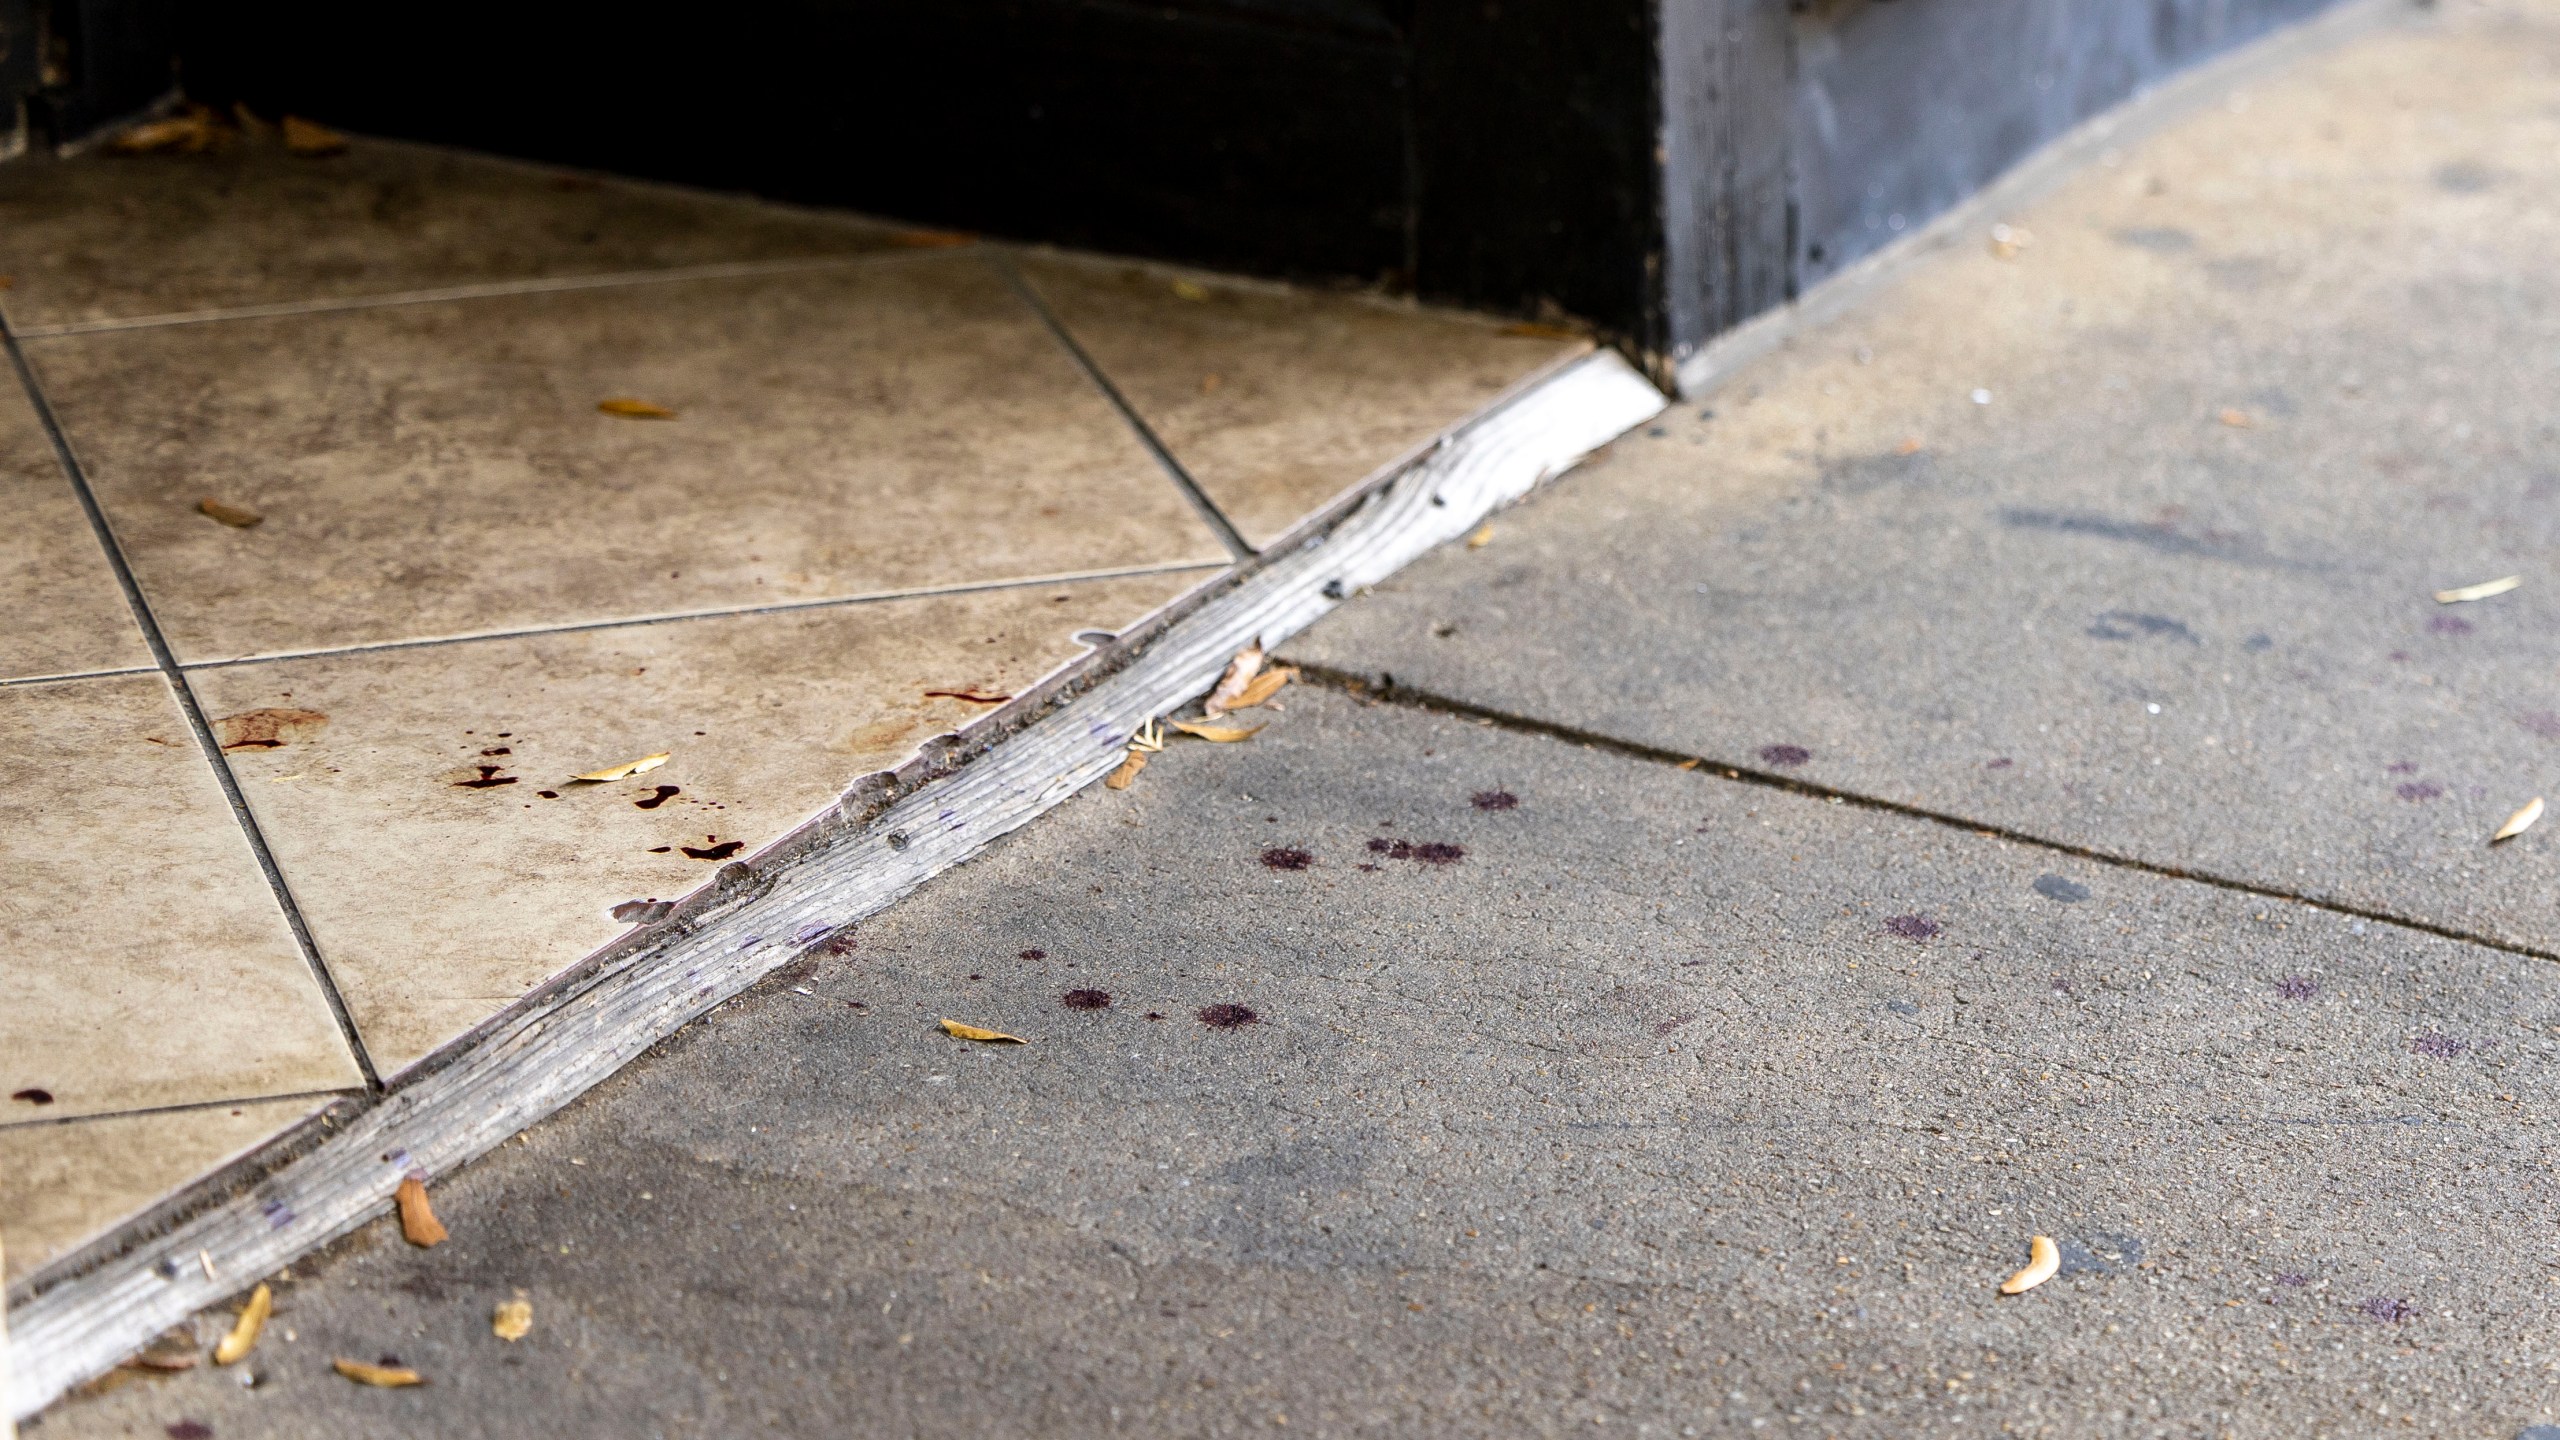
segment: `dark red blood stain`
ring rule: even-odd
[[[1794,767],[1807,763],[1812,757],[1811,751],[1803,747],[1790,744],[1773,744],[1762,748],[1757,752],[1760,759],[1767,764],[1782,767]]]
[[[1291,847],[1275,847],[1263,850],[1259,859],[1265,867],[1277,870],[1300,871],[1310,868],[1315,857],[1307,850]]]
[[[10,1098],[15,1101],[38,1105],[47,1105],[53,1103],[55,1097],[50,1091],[40,1088],[30,1087],[12,1093]]]
[[[1425,864],[1445,865],[1454,863],[1465,856],[1462,846],[1446,842],[1426,842],[1418,844],[1401,839],[1390,841],[1381,837],[1367,841],[1368,850],[1391,859],[1410,860]]]
[[[2439,634],[2458,635],[2471,633],[2475,628],[2471,622],[2456,616],[2438,616],[2430,620],[2428,627],[2430,632]]]
[[[2400,774],[2415,773],[2419,767],[2415,762],[2405,761],[2391,763],[2387,768],[2387,773]]]
[[[1489,811],[1503,811],[1515,808],[1519,805],[1518,796],[1506,790],[1498,789],[1474,793],[1471,802],[1476,809]]]
[[[1250,1008],[1236,1003],[1221,1003],[1203,1007],[1195,1013],[1200,1022],[1215,1029],[1234,1029],[1258,1023],[1260,1017]]]
[[[2368,1319],[2381,1323],[2396,1324],[2406,1322],[2417,1314],[2416,1307],[2404,1298],[2373,1296],[2362,1300],[2354,1308]]]
[[[2008,768],[2014,764],[2012,757],[1998,757],[1986,763],[1985,768],[1993,769]]]
[[[1941,933],[1942,927],[1935,921],[1921,914],[1906,914],[1890,917],[1884,923],[1885,929],[1894,934],[1917,941],[1924,941]]]
[[[724,860],[742,850],[744,841],[733,840],[702,847],[681,846],[683,854],[691,858],[707,861]]]
[[[511,747],[500,746],[482,750],[480,754],[484,757],[492,757],[512,754]]]
[[[209,1440],[215,1433],[209,1425],[193,1419],[183,1419],[166,1425],[165,1432],[172,1440]]]
[[[1045,950],[1037,948],[1024,949],[1019,954],[1019,958],[1025,961],[1040,961],[1046,958]]]
[[[1380,867],[1372,863],[1359,863],[1354,867],[1361,872],[1375,873],[1379,871]]]
[[[537,793],[540,798],[551,799],[555,800],[560,798],[558,792],[550,790],[544,790]]]
[[[935,690],[923,692],[925,698],[954,698],[968,703],[989,705],[1002,704],[1014,697],[1007,695],[989,695],[966,691]]]
[[[2406,782],[2396,787],[2396,792],[2402,799],[2413,802],[2420,802],[2440,796],[2443,792],[2441,787],[2431,782]]]
[[[1149,1021],[1161,1021],[1167,1018],[1163,1013],[1150,1011],[1145,1014],[1143,1018]]]
[[[805,953],[838,956],[854,953],[858,946],[854,925],[847,924],[838,927],[813,943]]]
[[[660,846],[656,847],[649,847],[647,853],[670,853],[673,847],[669,846]]]
[[[2446,1059],[2457,1057],[2471,1047],[2465,1040],[2431,1031],[2421,1034],[2413,1039],[2410,1046],[2413,1053],[2433,1058]]]
[[[1067,1009],[1092,1011],[1110,1008],[1113,999],[1107,992],[1093,989],[1079,989],[1065,992],[1061,1002]]]
[[[1697,1012],[1685,1012],[1673,1016],[1653,1025],[1652,1032],[1656,1037],[1667,1036],[1686,1024],[1697,1019]]]
[[[2305,975],[2296,975],[2280,978],[2274,985],[2275,992],[2279,997],[2291,1001],[2307,1001],[2316,997],[2321,988],[2318,979]]]
[[[480,773],[477,778],[454,783],[459,788],[489,788],[517,784],[520,777],[502,776],[498,773],[503,767],[495,765],[483,765],[476,767]]]
[[[979,981],[983,979],[983,974],[972,973],[967,978],[971,981]]]
[[[636,807],[646,810],[658,808],[671,798],[681,793],[679,786],[661,784],[655,787],[652,795],[637,799],[633,802]]]

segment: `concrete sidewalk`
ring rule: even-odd
[[[1124,791],[1095,789],[729,1006],[435,1193],[453,1240],[427,1252],[378,1223],[296,1270],[248,1369],[118,1374],[30,1427],[31,1436],[1465,1434],[2536,1437],[2560,1422],[2551,1118],[2560,1099],[2560,831],[2485,843],[2526,798],[2560,794],[2560,487],[2549,404],[2560,380],[2560,6],[2511,2],[2426,11],[2101,163],[1985,236],[1916,260],[1878,294],[1497,522],[1488,545],[1442,551],[1289,646],[1315,673],[1248,744],[1176,744]],[[2062,1274],[2017,1298],[1995,1293],[2038,1234],[2061,1243]],[[413,1365],[424,1387],[364,1390],[329,1372],[333,1357]],[[522,1294],[534,1329],[512,1345],[490,1335],[492,1307]],[[2512,594],[2440,606],[2432,591],[2512,573]],[[1024,1036],[1022,1047],[954,1040],[944,1017]]]

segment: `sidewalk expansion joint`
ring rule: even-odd
[[[2313,908],[2527,958],[2560,963],[2560,952],[2339,899],[2079,844],[1924,806],[1872,796],[1558,722],[1520,715],[1446,695],[1303,660],[1275,657],[1299,668],[1304,681],[1356,698],[1474,721],[1524,735],[1559,741],[1715,778],[1920,821],[2130,871]]]

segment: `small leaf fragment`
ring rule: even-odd
[[[1175,296],[1186,301],[1201,302],[1210,299],[1210,291],[1203,285],[1187,279],[1177,279],[1172,282],[1170,288]]]
[[[529,1333],[532,1326],[532,1308],[528,1299],[520,1297],[496,1305],[491,1322],[492,1332],[496,1337],[509,1342],[517,1341]]]
[[[2511,839],[2532,827],[2541,818],[2546,804],[2542,797],[2535,797],[2510,816],[2493,836],[2490,843],[2495,844]]]
[[[611,782],[652,771],[667,763],[671,756],[671,752],[660,752],[629,762],[575,775],[574,780],[601,783]]]
[[[168,153],[200,153],[215,144],[216,136],[210,112],[200,107],[191,107],[185,114],[130,126],[107,143],[107,152],[117,155],[142,155]]]
[[[2003,1295],[2016,1295],[2043,1283],[2058,1273],[2059,1259],[2058,1248],[2049,1237],[2038,1235],[2031,1238],[2029,1264],[2006,1280],[1999,1288]]]
[[[286,115],[281,125],[284,144],[289,153],[306,158],[319,158],[343,153],[350,146],[347,137],[329,128],[297,116]]]
[[[2236,408],[2223,408],[2217,417],[2222,425],[2233,428],[2251,428],[2254,423],[2253,418],[2247,411]]]
[[[970,1025],[946,1018],[939,1022],[942,1029],[949,1035],[966,1040],[984,1043],[1015,1044],[1027,1044],[1023,1038],[1002,1032]]]
[[[449,1238],[448,1233],[433,1213],[423,1181],[416,1175],[403,1177],[397,1189],[396,1200],[404,1238],[411,1244],[420,1248],[431,1248]]]
[[[216,1346],[212,1357],[217,1365],[228,1366],[247,1356],[257,1341],[264,1325],[272,1312],[273,1300],[270,1286],[262,1282],[255,1288],[231,1329]]]
[[[1908,456],[1917,453],[1924,448],[1924,441],[1919,435],[1910,435],[1901,440],[1894,449],[1897,456]]]
[[[1465,546],[1471,550],[1484,548],[1492,542],[1495,533],[1493,524],[1488,520],[1466,537]]]
[[[677,411],[654,403],[634,398],[619,397],[605,399],[597,404],[598,412],[621,418],[638,419],[671,420],[678,417]]]
[[[264,518],[260,512],[245,506],[231,504],[214,497],[203,497],[197,507],[199,512],[226,526],[234,528],[249,528],[261,524]]]
[[[1215,725],[1197,721],[1177,720],[1173,722],[1176,729],[1201,739],[1217,743],[1238,743],[1249,739],[1265,727],[1260,725],[1245,727]]]
[[[1235,655],[1204,703],[1204,712],[1211,717],[1223,713],[1244,690],[1262,668],[1265,660],[1265,654],[1257,639]]]
[[[1256,708],[1268,702],[1284,687],[1301,674],[1295,666],[1282,666],[1266,670],[1243,689],[1225,709],[1232,711]]]
[[[1149,757],[1145,751],[1132,749],[1126,755],[1120,766],[1106,778],[1105,783],[1108,788],[1115,790],[1126,790],[1148,763]]]
[[[407,1367],[375,1364],[341,1358],[332,1360],[333,1369],[342,1376],[359,1384],[383,1388],[399,1388],[424,1384],[423,1377],[415,1370]]]
[[[2448,604],[2468,602],[2489,598],[2518,588],[2522,582],[2521,575],[2512,575],[2480,583],[2436,592],[2433,597],[2437,603]]]

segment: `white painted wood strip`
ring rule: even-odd
[[[447,1173],[550,1114],[684,1024],[738,993],[836,927],[867,917],[1113,770],[1138,727],[1208,690],[1234,652],[1256,638],[1275,646],[1357,591],[1453,538],[1664,407],[1664,397],[1615,353],[1595,352],[1457,431],[1359,503],[1323,538],[1271,559],[1167,629],[1120,671],[946,778],[927,784],[863,827],[801,853],[660,947],[633,952],[503,1018],[450,1063],[401,1088],[235,1200],[190,1219],[151,1243],[43,1292],[18,1310],[8,1413],[27,1417],[169,1327],[384,1211],[405,1172]]]

